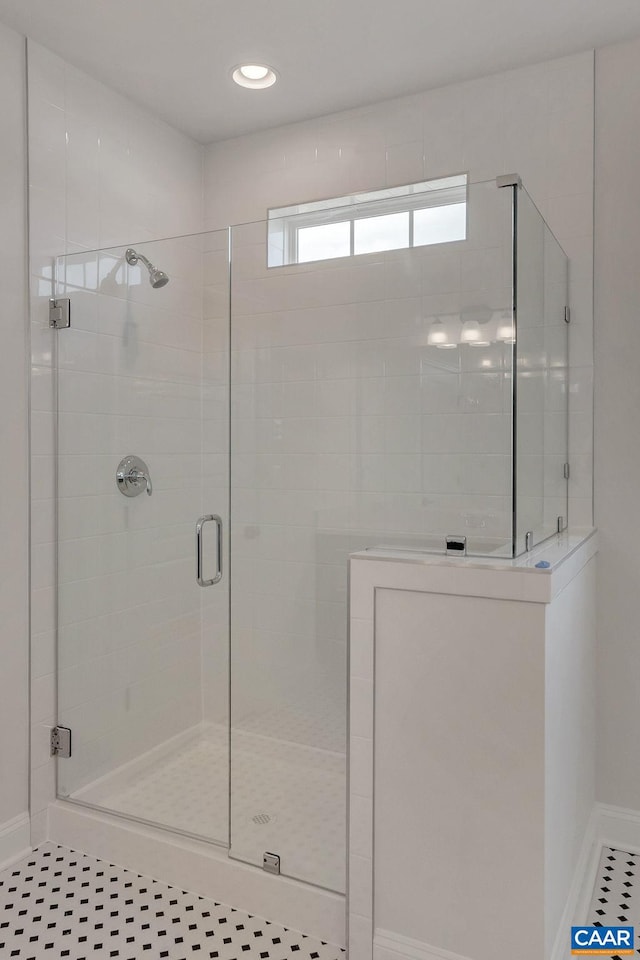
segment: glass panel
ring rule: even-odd
[[[350,222],[340,222],[330,224],[298,228],[297,235],[298,262],[302,263],[317,260],[350,256]]]
[[[265,850],[281,856],[281,872],[334,890],[344,890],[347,570],[349,552],[379,545],[443,552],[446,535],[466,535],[470,554],[512,555],[511,460],[512,412],[511,383],[512,346],[497,335],[512,319],[512,197],[493,183],[470,187],[468,240],[446,248],[428,247],[365,255],[348,261],[268,269],[264,222],[232,229],[232,376],[231,497],[232,582],[231,855],[261,866]],[[429,342],[434,324],[440,324],[452,345],[448,350]],[[482,330],[481,346],[461,342],[463,327]]]
[[[123,815],[226,844],[228,837],[228,578],[204,590],[195,581],[195,526],[199,516],[216,513],[228,522],[228,231],[220,232],[136,245],[137,260],[128,264],[125,247],[71,255],[58,259],[56,295],[71,297],[72,327],[57,334],[58,434],[58,722],[73,729],[73,755],[58,764],[58,795]],[[124,497],[116,478],[119,463],[132,454],[145,463],[150,485],[143,476],[124,488],[140,495]],[[216,546],[213,522],[205,526],[204,577],[214,576]]]
[[[409,213],[405,212],[361,219],[354,222],[354,254],[362,254],[409,247]]]
[[[565,321],[565,308],[568,303],[568,260],[526,191],[520,188],[517,197],[517,381],[516,555],[526,550],[526,534],[530,532],[533,546],[558,531],[558,517],[566,524],[568,507],[568,485],[563,468],[568,459],[568,327]]]

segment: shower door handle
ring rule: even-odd
[[[205,587],[213,585],[219,582],[222,577],[222,571],[223,534],[222,519],[217,515],[205,515],[198,519],[196,526],[196,576],[197,582],[201,587]],[[213,522],[216,524],[217,538],[216,561],[217,565],[215,577],[209,579],[203,579],[203,528],[207,522]]]

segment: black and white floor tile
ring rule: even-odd
[[[633,854],[605,846],[602,851],[589,913],[589,923],[600,926],[634,925],[636,934],[636,954],[640,956],[640,854]],[[624,960],[616,954],[612,954],[613,960]]]
[[[115,958],[119,960],[210,958],[217,960],[343,960],[344,950],[235,909],[161,883],[116,866],[46,842],[25,859],[0,873],[0,957],[23,960]]]

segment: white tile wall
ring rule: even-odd
[[[189,251],[169,248],[161,266],[174,273],[173,283],[164,289],[170,311],[180,310],[180,323],[174,314],[155,310],[157,292],[140,284],[128,302],[109,287],[111,263],[100,262],[102,288],[112,297],[95,295],[97,260],[85,250],[200,231],[202,221],[202,148],[38,45],[29,41],[30,186],[31,221],[33,701],[39,723],[34,732],[32,812],[40,841],[45,819],[39,815],[54,796],[54,766],[43,747],[48,728],[56,720],[53,648],[55,626],[54,568],[54,395],[52,378],[54,335],[48,330],[47,299],[51,295],[53,257],[75,253],[87,269],[74,292],[74,327],[59,339],[61,367],[61,478],[72,510],[61,509],[61,526],[68,534],[61,549],[62,585],[60,611],[64,624],[63,650],[68,657],[59,695],[73,712],[79,743],[93,741],[93,748],[109,727],[116,705],[121,716],[122,702],[103,695],[124,689],[117,685],[122,649],[117,646],[127,627],[135,639],[128,656],[140,652],[150,637],[136,634],[140,620],[124,616],[118,626],[115,613],[128,612],[125,589],[144,600],[147,630],[155,626],[164,670],[188,648],[188,668],[181,672],[182,698],[192,697],[194,715],[200,716],[201,693],[193,699],[194,684],[200,689],[201,632],[198,598],[189,600],[195,618],[177,641],[176,618],[188,616],[166,585],[188,575],[178,561],[186,515],[170,491],[190,452],[199,457],[202,297],[197,284],[188,283]],[[144,442],[159,477],[157,493],[144,507],[152,523],[140,523],[120,505],[109,484],[118,459]],[[139,746],[150,742],[151,707],[166,699],[162,730],[172,730],[171,711],[180,695],[175,678],[156,673],[155,682],[139,655],[129,705],[143,726],[127,725],[127,737]],[[135,529],[130,561],[147,552],[156,559],[157,579],[138,567],[139,575],[126,586],[121,577],[123,538],[128,514]],[[141,340],[124,357],[118,351],[134,332]],[[166,532],[156,526],[160,509],[174,525]],[[85,753],[103,764],[106,755],[97,749]],[[96,681],[103,696],[91,704]],[[150,687],[162,680],[166,688],[151,694]],[[202,257],[193,258],[193,269],[202,270]],[[154,432],[146,420],[152,407]]]
[[[211,145],[206,158],[206,226],[213,227],[265,218],[267,208],[449,174],[467,170],[472,181],[517,171],[571,259],[570,293],[573,315],[570,347],[573,367],[570,388],[571,421],[570,440],[572,469],[570,520],[576,525],[589,525],[592,520],[591,485],[592,359],[593,54],[586,53],[535,66]],[[403,296],[410,296],[411,278],[399,276]],[[272,299],[272,309],[294,307]],[[370,299],[375,299],[375,278],[370,278]],[[260,298],[259,284],[253,297]],[[323,290],[313,292],[322,299]]]
[[[440,291],[437,312],[460,313],[465,307],[487,300],[499,311],[510,268],[511,212],[508,195],[491,184],[471,187],[468,239],[443,251],[426,248],[269,270],[266,266],[266,231],[264,222],[232,229],[232,545],[233,571],[232,610],[233,718],[240,725],[262,711],[276,727],[263,720],[263,732],[278,735],[277,713],[292,720],[287,735],[319,748],[325,744],[328,720],[337,737],[331,749],[344,751],[348,552],[381,543],[443,544],[445,534],[468,533],[472,550],[510,549],[510,349],[503,346],[442,351],[426,344],[436,296],[430,284]],[[450,406],[431,411],[432,376],[445,379]],[[495,261],[497,278],[474,269],[487,252]]]

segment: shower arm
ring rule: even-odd
[[[143,262],[149,271],[153,270],[154,266],[145,255],[131,249],[127,250],[125,255],[127,263],[134,266],[139,260]]]

